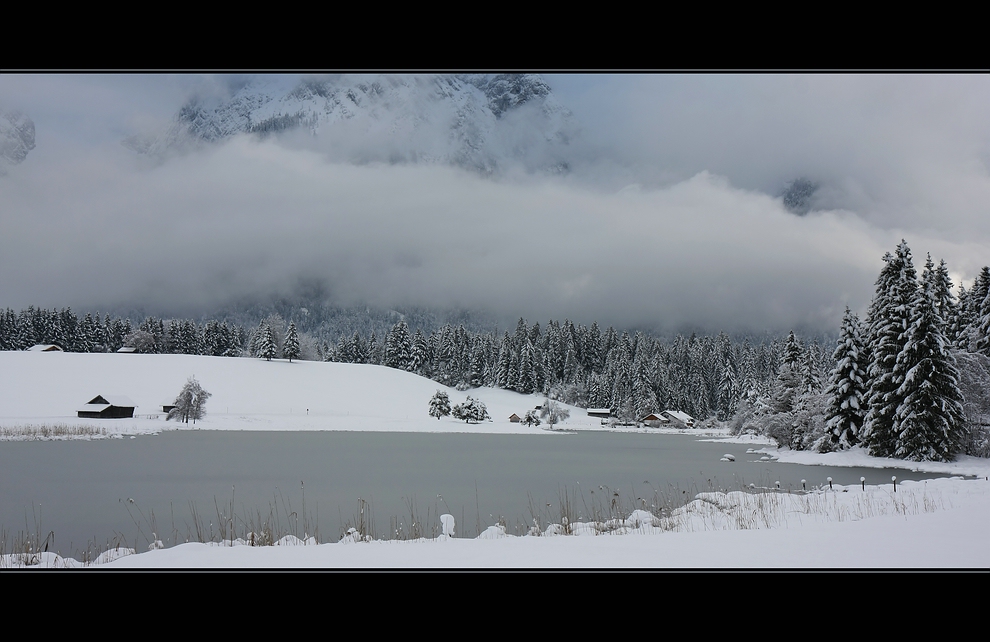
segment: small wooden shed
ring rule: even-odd
[[[608,408],[589,408],[587,411],[588,416],[604,419],[607,419],[611,417],[611,410]]]
[[[522,420],[521,419],[516,413],[513,413],[513,414],[509,416],[509,421],[513,423],[518,423]]]
[[[128,397],[117,395],[98,395],[77,411],[79,418],[132,418],[136,406]]]
[[[57,345],[51,344],[37,344],[27,349],[27,351],[40,352],[63,352],[62,348]]]

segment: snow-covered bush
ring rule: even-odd
[[[151,353],[155,352],[155,346],[156,342],[153,334],[142,330],[136,330],[127,335],[124,340],[124,346],[133,348],[139,353]]]
[[[540,410],[540,416],[548,425],[551,430],[555,424],[557,424],[569,418],[569,410],[554,402],[546,398]]]
[[[476,423],[486,420],[490,418],[486,405],[480,401],[468,396],[466,402],[454,406],[451,413],[454,418],[463,420],[467,423],[475,422]]]

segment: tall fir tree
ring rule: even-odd
[[[984,303],[990,294],[990,267],[984,266],[976,278],[965,300],[961,313],[962,317],[960,335],[955,344],[960,348],[972,352],[980,351],[980,340],[988,335],[981,333],[981,327],[984,320],[982,312],[984,308]]]
[[[790,332],[785,346],[783,362],[787,365],[792,367],[796,367],[802,356],[803,350],[792,329]]]
[[[894,427],[897,439],[896,457],[918,461],[949,461],[962,449],[964,437],[962,395],[958,387],[959,376],[943,332],[944,322],[939,314],[932,280],[924,279],[926,286],[916,297],[914,304],[914,317],[906,334],[905,346],[898,356],[896,372],[904,373],[896,395],[901,401],[895,414]]]
[[[283,356],[291,362],[293,358],[298,360],[301,354],[298,333],[294,322],[290,322],[290,324],[286,334],[283,350]]]
[[[864,345],[859,321],[856,315],[847,307],[844,316],[837,345],[832,357],[837,364],[832,372],[826,394],[829,400],[826,428],[828,432],[828,440],[822,442],[819,449],[831,451],[845,449],[858,444],[866,412],[867,381]]]
[[[813,344],[808,346],[803,357],[802,372],[802,394],[812,394],[819,391],[821,387],[821,382],[815,357],[814,349],[817,345]]]
[[[978,352],[986,356],[990,357],[990,291],[985,295],[978,309],[978,314],[973,323],[975,330],[974,335],[976,338],[975,345],[972,346],[971,351]]]
[[[269,361],[277,356],[278,349],[271,326],[266,324],[261,333],[261,336],[257,346],[257,356],[263,358]]]
[[[384,365],[394,368],[404,370],[412,370],[412,340],[405,321],[399,321],[385,337],[385,356]]]
[[[410,365],[410,371],[428,377],[431,375],[430,368],[431,363],[429,351],[429,346],[426,338],[418,327],[412,341],[412,349]]]
[[[954,326],[958,316],[958,304],[952,292],[953,284],[944,260],[940,260],[939,266],[932,270],[932,284],[934,301],[936,309],[945,325],[945,334],[950,343],[956,339],[957,330]]]
[[[897,450],[897,435],[894,424],[896,414],[902,400],[899,390],[904,376],[903,366],[897,366],[898,356],[904,348],[918,290],[917,276],[907,244],[902,240],[894,255],[888,254],[884,256],[885,265],[878,278],[876,294],[870,309],[870,322],[869,341],[871,349],[871,363],[869,371],[870,385],[867,415],[862,439],[868,447],[871,455],[879,457],[893,457]]]

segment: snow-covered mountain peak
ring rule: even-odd
[[[490,174],[517,162],[532,170],[565,171],[564,148],[577,132],[577,125],[570,111],[560,103],[540,75],[491,74],[435,75],[362,74],[354,75],[288,77],[264,75],[238,79],[214,93],[194,97],[179,109],[165,133],[142,143],[132,138],[127,145],[155,156],[172,150],[221,141],[237,134],[280,135],[308,132],[313,144],[336,159],[352,162],[423,162],[456,165]]]

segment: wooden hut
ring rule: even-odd
[[[63,352],[62,348],[57,345],[51,344],[37,344],[27,349],[27,351],[40,352]]]
[[[134,413],[135,405],[130,399],[124,396],[116,395],[98,395],[77,411],[79,418],[132,418]]]

